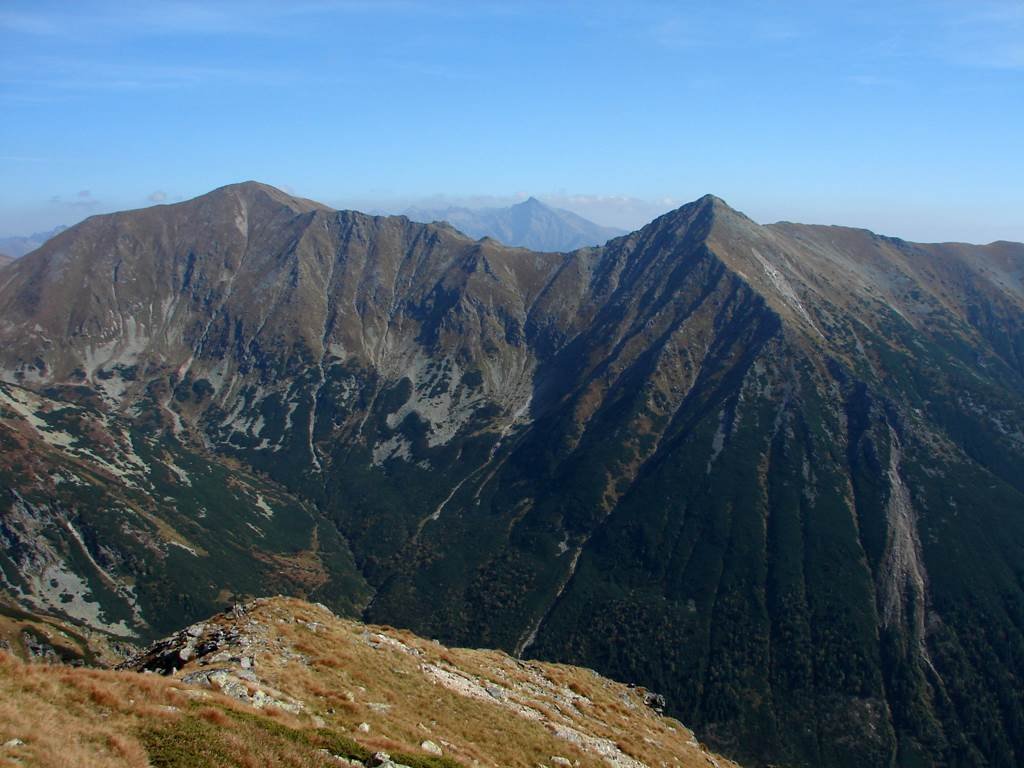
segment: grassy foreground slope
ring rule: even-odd
[[[396,763],[414,768],[454,768],[458,766],[613,766],[627,768],[650,766],[733,766],[731,762],[705,751],[686,727],[651,708],[658,700],[645,690],[612,682],[589,670],[569,666],[520,661],[500,652],[447,648],[407,632],[340,619],[325,608],[292,598],[257,600],[171,636],[116,671],[25,663],[11,654],[0,652],[0,765],[65,766],[316,766]]]

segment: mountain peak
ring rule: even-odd
[[[248,180],[223,186],[213,190],[205,195],[200,196],[197,200],[233,197],[251,202],[262,197],[291,208],[297,212],[307,212],[313,210],[333,210],[328,206],[310,199],[298,197],[271,185],[253,180]]]
[[[713,194],[709,193],[704,195],[696,201],[700,205],[708,207],[716,211],[725,211],[737,213],[736,209],[732,208],[725,200]]]
[[[527,210],[538,209],[549,209],[550,207],[545,204],[534,196],[530,196],[524,201],[514,206],[514,207]]]
[[[686,204],[677,210],[705,211],[714,214],[726,213],[743,215],[733,208],[723,199],[713,194],[708,193],[693,201]]]
[[[674,228],[687,227],[702,221],[710,227],[713,222],[720,222],[725,219],[732,219],[736,217],[749,221],[746,216],[732,208],[722,199],[710,193],[699,198],[667,212],[654,220],[644,228],[651,227],[658,229],[667,226]]]
[[[61,232],[67,229],[67,225],[59,225],[48,231],[37,232],[27,236],[13,236],[0,238],[0,252],[7,255],[10,260],[16,259],[30,252]]]
[[[583,247],[600,245],[617,236],[627,234],[621,230],[601,226],[570,211],[552,207],[530,195],[526,200],[504,208],[469,209],[452,207],[445,209],[410,209],[406,211],[412,220],[426,223],[441,220],[447,221],[459,230],[474,238],[489,236],[507,245],[530,248],[537,251],[552,252],[567,252]]]

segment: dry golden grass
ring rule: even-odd
[[[319,766],[328,764],[314,745],[294,740],[271,730],[276,723],[301,733],[305,725],[296,719],[255,715],[269,726],[245,727],[231,715],[253,716],[252,709],[218,694],[206,692],[199,705],[176,680],[152,675],[27,664],[6,653],[0,653],[0,745],[17,738],[25,743],[15,747],[0,747],[0,766],[30,766],[92,768],[205,765],[268,765]],[[196,723],[208,724],[216,733],[214,761],[196,762],[186,748],[178,760],[169,749],[157,760],[146,734],[166,732],[173,739]]]
[[[148,766],[148,759],[140,744],[125,734],[132,715],[122,712],[121,703],[131,700],[171,702],[167,690],[172,687],[169,682],[140,676],[124,676],[106,672],[95,672],[25,664],[8,654],[0,653],[0,744],[16,738],[25,741],[24,745],[0,751],[0,765],[16,765],[14,757],[29,765],[106,766]],[[148,720],[156,714],[149,711],[140,715]],[[121,677],[137,678],[129,682]]]
[[[255,669],[261,690],[303,702],[299,715],[272,708],[257,710],[214,691],[197,689],[158,675],[25,664],[9,654],[0,654],[0,744],[17,737],[25,744],[0,750],[0,766],[155,766],[165,768],[216,766],[308,766],[337,765],[321,750],[363,759],[374,751],[385,750],[415,768],[552,765],[552,756],[561,756],[584,768],[610,765],[592,744],[575,744],[554,732],[568,729],[618,746],[618,766],[631,766],[630,757],[648,766],[732,766],[730,762],[705,752],[679,722],[659,716],[643,704],[642,692],[605,679],[588,670],[561,665],[521,662],[499,652],[445,648],[404,631],[364,625],[336,618],[324,609],[292,599],[260,600],[244,618],[219,617],[210,624],[237,624],[266,640],[257,644]],[[426,738],[442,746],[444,758],[435,758],[419,748]],[[177,676],[204,668],[193,660]],[[500,694],[506,703],[495,700],[482,685]],[[467,689],[452,690],[452,680],[460,681]]]
[[[643,703],[643,692],[605,679],[588,670],[564,665],[521,662],[501,652],[447,648],[391,627],[372,627],[334,617],[327,611],[295,599],[277,598],[260,603],[252,615],[288,646],[308,657],[308,665],[258,655],[257,673],[271,685],[306,703],[309,712],[323,718],[328,725],[355,734],[371,749],[388,749],[398,743],[407,752],[427,738],[445,746],[445,754],[464,764],[535,767],[550,764],[551,756],[564,756],[583,767],[609,765],[601,756],[556,736],[548,724],[520,716],[495,701],[459,695],[437,683],[423,671],[424,664],[456,670],[474,680],[520,691],[531,701],[530,707],[552,720],[619,745],[623,752],[650,766],[708,766],[707,753],[697,745],[691,732],[675,720],[659,716]],[[376,649],[367,640],[367,634],[379,633],[412,649],[414,654],[386,642]],[[370,734],[358,734],[356,729],[363,721],[371,726]],[[523,689],[555,690],[558,694],[524,693]],[[732,763],[714,756],[723,767]]]

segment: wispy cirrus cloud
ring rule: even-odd
[[[847,77],[846,80],[852,84],[866,88],[880,88],[893,86],[899,84],[899,80],[895,78],[869,74],[855,74]]]
[[[228,34],[281,33],[281,27],[276,22],[321,8],[327,8],[325,4],[299,3],[295,4],[256,2],[243,4],[230,2],[216,4],[181,2],[119,4],[107,2],[85,2],[47,7],[45,3],[29,9],[0,11],[0,29],[27,35],[57,37],[79,40],[89,40],[186,34],[206,36]]]
[[[49,201],[51,205],[59,207],[84,211],[89,211],[98,209],[102,204],[93,194],[90,190],[81,190],[69,196],[59,195],[52,196]]]
[[[1024,0],[946,0],[923,2],[919,0],[905,5],[897,4],[886,18],[881,19],[866,11],[856,19],[862,30],[874,32],[864,47],[864,60],[860,63],[918,61],[960,68],[1007,70],[1024,68]]]
[[[651,41],[663,48],[678,50],[727,47],[734,45],[752,45],[769,47],[787,44],[808,35],[807,23],[786,12],[784,8],[767,12],[762,8],[757,12],[752,12],[742,3],[736,6],[721,5],[700,15],[661,8],[655,9],[645,8],[645,13],[634,18],[641,20],[643,32]],[[722,29],[730,29],[730,35],[721,35]]]
[[[157,64],[123,61],[104,61],[81,57],[31,56],[0,64],[0,80],[5,86],[4,99],[43,99],[47,93],[85,91],[125,91],[181,88],[223,82],[272,84],[284,82],[298,75],[284,68],[261,69],[248,67],[235,68],[186,64]]]
[[[0,29],[12,33],[33,36],[49,36],[61,34],[62,26],[54,20],[51,16],[36,12],[20,12],[5,10],[0,12]]]
[[[1024,69],[1024,0],[977,0],[970,3],[946,2],[947,14],[940,26],[946,37],[939,53],[954,62],[970,66],[994,69]]]
[[[295,2],[278,2],[274,0],[230,0],[214,3],[185,0],[155,3],[126,3],[107,0],[92,0],[78,3],[14,3],[12,8],[0,10],[0,29],[27,35],[59,37],[82,40],[94,39],[136,38],[157,35],[229,36],[258,35],[273,37],[298,33],[297,25],[322,17],[368,14],[422,15],[459,17],[470,16],[507,16],[526,12],[521,4],[506,2],[465,3],[454,0],[432,2],[428,0],[299,0]]]
[[[0,11],[0,33],[22,46],[22,54],[0,57],[0,100],[10,102],[49,102],[79,91],[133,91],[184,88],[219,83],[283,85],[315,79],[334,81],[347,75],[328,71],[312,71],[276,56],[271,41],[257,63],[248,58],[235,65],[229,51],[233,40],[248,42],[262,38],[301,38],[313,28],[349,28],[348,20],[359,15],[501,15],[516,11],[506,3],[469,4],[404,0],[309,0],[291,3],[257,0],[211,4],[191,1],[127,4],[96,0],[74,4],[14,2]],[[377,58],[375,65],[446,80],[474,80],[472,69],[446,66],[403,50]],[[192,56],[150,62],[128,52],[137,50],[137,40],[153,39],[154,43],[191,46]],[[210,46],[202,38],[225,38]],[[55,52],[50,55],[39,55],[38,50]]]
[[[438,65],[424,60],[402,57],[385,57],[377,60],[377,64],[399,72],[440,80],[478,82],[484,79],[480,73],[475,71],[470,67],[457,67]]]
[[[830,16],[799,10],[799,3],[792,6],[745,2],[725,4],[699,14],[676,10],[671,6],[636,6],[608,20],[623,29],[644,37],[663,49],[682,51],[717,50],[735,46],[752,47],[765,52],[793,49],[809,60],[865,66],[913,60],[939,62],[952,66],[1008,70],[1024,68],[1024,0],[912,0],[881,10],[874,4],[839,4]],[[839,39],[841,44],[831,50],[818,50],[815,45],[822,39]]]

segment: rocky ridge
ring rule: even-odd
[[[120,674],[88,671],[82,679],[63,675],[72,688],[87,686],[95,706],[69,708],[78,727],[106,718],[115,722],[138,714],[138,694],[113,693],[106,685],[148,685],[152,692],[146,705],[163,713],[145,715],[124,731],[125,738],[138,739],[150,762],[171,751],[190,765],[220,765],[218,743],[231,743],[234,726],[240,722],[259,729],[254,744],[276,736],[302,748],[304,764],[433,768],[489,765],[638,768],[650,766],[734,766],[698,744],[689,730],[651,708],[658,698],[641,689],[613,683],[588,670],[520,661],[499,653],[448,648],[387,627],[373,627],[338,618],[325,607],[283,598],[254,600],[169,636],[122,664]],[[23,757],[22,765],[58,765],[63,754],[47,752],[45,739],[33,732],[23,716],[0,725],[0,741],[8,741],[0,758]],[[35,707],[34,689],[48,678],[38,667],[21,673],[29,682],[7,702],[24,707]],[[196,716],[219,727],[210,745],[189,743],[187,726]],[[19,668],[0,655],[0,690],[6,690]],[[100,739],[89,764],[103,765],[103,743]],[[158,703],[169,694],[176,700],[172,706]],[[69,748],[90,748],[73,742]]]

